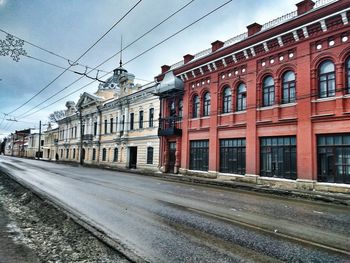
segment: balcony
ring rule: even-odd
[[[88,142],[92,142],[93,138],[93,134],[84,134],[83,137],[83,142],[88,143]]]
[[[182,136],[182,128],[181,130],[182,122],[182,117],[170,117],[166,118],[161,118],[159,121],[158,137],[159,136]]]

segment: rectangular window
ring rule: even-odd
[[[77,138],[77,126],[75,126],[74,137]]]
[[[104,134],[108,134],[107,133],[108,129],[107,131],[108,122],[106,118],[104,121]]]
[[[110,118],[110,133],[113,133],[113,118]]]
[[[149,110],[149,119],[148,117],[149,121],[148,120],[149,123],[149,127],[153,127],[154,114],[154,110],[155,109],[151,108]]]
[[[41,146],[44,146],[44,140],[41,140]]]
[[[241,174],[245,174],[246,158],[246,139],[221,139],[220,142],[220,172],[226,173]]]
[[[154,117],[154,108],[150,108],[152,109],[149,109],[149,127],[153,127],[154,123],[153,125]]]
[[[208,171],[209,150],[209,141],[207,140],[197,140],[195,141],[190,141],[190,168],[191,170],[195,170]]]
[[[153,164],[153,151],[154,151],[153,147],[147,147],[147,164]]]
[[[70,158],[69,157],[69,149],[66,149],[66,159]]]
[[[134,128],[134,113],[130,113],[130,130],[133,130]]]
[[[118,132],[118,118],[117,116],[115,120],[116,122],[116,132]]]
[[[114,154],[113,161],[116,162],[117,162],[118,158],[118,148],[115,148],[114,150]]]
[[[92,156],[92,160],[95,161],[96,159],[96,150],[97,149],[93,148]]]
[[[97,134],[97,122],[94,122],[94,136],[98,135]]]
[[[296,136],[290,136],[288,137],[266,137],[260,138],[260,175],[262,176],[282,178],[289,179],[297,179],[297,175],[296,172],[297,168],[296,145]]]
[[[86,134],[85,133],[85,125],[82,125],[82,135]]]
[[[143,127],[143,111],[140,111],[139,114],[139,128],[142,129]]]
[[[337,183],[341,183],[350,184],[350,134],[337,134],[335,135],[319,135],[317,138],[317,151],[318,173],[318,181],[324,182]]]

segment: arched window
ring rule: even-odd
[[[114,148],[114,154],[113,161],[116,162],[118,161],[118,148]]]
[[[222,113],[227,113],[231,112],[232,103],[231,88],[229,87],[225,87],[223,91],[223,98]]]
[[[283,74],[282,83],[282,89],[283,87],[282,94],[282,103],[292,103],[296,101],[296,94],[295,79],[295,75],[293,71],[288,71]]]
[[[241,83],[237,88],[237,111],[241,111],[246,110],[246,85],[243,83]]]
[[[210,94],[208,91],[207,94],[206,92],[204,96],[203,111],[203,116],[209,116],[210,114]]]
[[[153,154],[154,150],[153,147],[147,147],[147,164],[153,164]]]
[[[179,100],[178,107],[178,117],[181,118],[182,118],[183,114],[183,100],[181,100],[183,99]]]
[[[347,93],[350,93],[350,56],[347,60],[346,64],[346,68],[347,82]]]
[[[198,118],[199,116],[199,98],[196,94],[193,98],[193,106],[192,117],[194,118]]]
[[[106,161],[106,158],[107,152],[106,148],[103,148],[102,155],[102,161]]]
[[[268,76],[264,78],[263,83],[263,101],[262,106],[270,106],[274,104],[275,91],[274,90],[274,81],[272,77],[270,76]]]
[[[322,98],[330,97],[335,96],[335,67],[333,62],[329,60],[325,60],[319,67],[319,97]]]

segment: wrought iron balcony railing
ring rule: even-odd
[[[182,134],[182,117],[176,117],[172,116],[174,117],[162,118],[159,121],[158,136],[173,136],[173,135],[177,136],[181,136]]]

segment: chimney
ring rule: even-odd
[[[224,46],[224,42],[217,40],[215,42],[211,43],[212,47],[212,52],[214,52]]]
[[[161,66],[161,73],[163,74],[168,71],[170,70],[170,66],[166,65],[162,65],[164,66]]]
[[[313,9],[313,8],[315,4],[312,0],[304,0],[296,4],[297,8],[297,14],[298,16],[303,14]]]
[[[183,56],[184,60],[184,64],[188,63],[190,61],[194,58],[194,56],[190,54],[185,55]]]
[[[253,24],[247,26],[248,32],[248,37],[253,35],[260,31],[262,27],[263,26],[257,23],[253,23]]]

